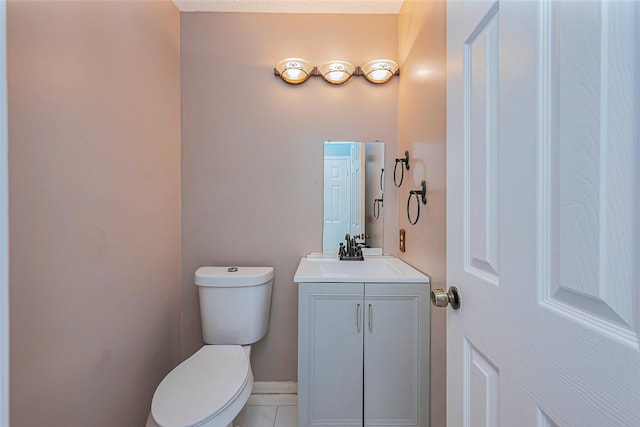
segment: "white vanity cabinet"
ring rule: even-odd
[[[298,426],[428,426],[429,300],[429,283],[299,283],[298,377]]]

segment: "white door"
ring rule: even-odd
[[[640,1],[512,1],[492,2],[476,1],[449,1],[447,13],[448,74],[447,97],[447,282],[460,288],[461,309],[447,308],[447,418],[449,426],[577,426],[640,426],[640,297],[639,286],[640,266]]]
[[[357,235],[364,234],[365,230],[365,221],[364,217],[365,209],[365,196],[364,189],[365,185],[364,174],[364,144],[360,142],[351,143],[351,163],[350,167],[351,179],[351,196],[350,231],[352,235]]]
[[[328,252],[332,251],[336,253],[340,242],[343,242],[347,233],[350,233],[350,214],[351,210],[350,181],[349,172],[350,162],[349,157],[333,156],[324,156],[324,221],[323,244],[323,251]]]

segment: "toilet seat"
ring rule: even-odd
[[[205,345],[193,355],[175,368],[165,377],[156,390],[152,401],[151,414],[156,423],[162,427],[180,427],[201,425],[217,415],[233,402],[246,386],[250,373],[250,366],[248,356],[242,347],[238,345]]]

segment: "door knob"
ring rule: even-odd
[[[431,292],[431,301],[434,306],[439,307],[445,307],[450,304],[452,308],[456,310],[460,308],[461,300],[459,292],[456,286],[450,286],[448,292],[444,289],[436,289]]]

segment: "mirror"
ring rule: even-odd
[[[356,237],[359,244],[365,248],[378,248],[368,252],[382,254],[383,232],[384,142],[343,142],[325,141],[324,146],[324,205],[323,228],[323,253],[337,253],[340,242],[344,242],[346,233]]]

